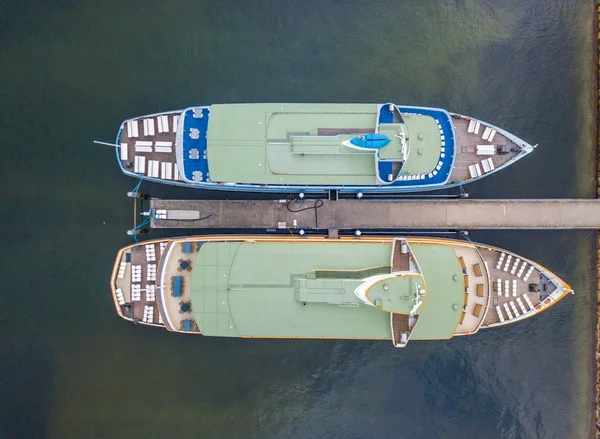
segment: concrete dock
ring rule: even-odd
[[[478,229],[600,229],[600,200],[591,199],[505,200],[457,200],[403,201],[343,200],[333,201],[323,200],[285,203],[285,201],[269,200],[236,201],[228,200],[169,200],[151,199],[149,208],[160,213],[161,219],[150,222],[152,228],[243,228],[268,229],[293,227],[309,229],[457,229],[461,230]]]

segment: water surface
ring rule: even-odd
[[[508,198],[589,197],[594,195],[593,88],[593,5],[584,1],[511,0],[415,1],[203,1],[7,1],[0,12],[0,125],[2,157],[0,164],[2,239],[0,334],[0,437],[94,437],[249,437],[572,438],[589,437],[592,429],[593,335],[595,272],[593,262],[594,232],[476,232],[471,239],[508,248],[540,262],[571,283],[577,292],[540,317],[515,325],[449,341],[411,343],[405,350],[394,349],[389,342],[237,340],[182,336],[129,324],[116,317],[107,285],[116,251],[130,242],[124,231],[132,226],[131,202],[124,196],[137,182],[120,174],[112,151],[91,145],[93,139],[112,141],[120,122],[128,117],[191,105],[230,102],[386,102],[437,106],[490,121],[539,146],[535,153],[506,171],[467,187],[472,197]],[[152,193],[164,197],[190,196],[190,191],[146,185]]]

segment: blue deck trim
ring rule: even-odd
[[[330,185],[271,185],[249,184],[224,184],[207,181],[191,183],[185,181],[165,180],[135,173],[124,167],[120,160],[118,148],[115,148],[115,153],[119,166],[124,174],[132,177],[159,183],[183,187],[189,187],[198,189],[271,193],[299,192],[312,193],[321,193],[331,190],[337,190],[343,193],[404,193],[430,191],[451,188],[467,183],[462,181],[446,183],[449,174],[454,165],[456,152],[454,129],[451,120],[451,115],[446,111],[442,109],[422,107],[397,106],[401,113],[424,114],[430,115],[439,120],[446,140],[446,157],[442,159],[443,165],[435,180],[428,178],[424,180],[398,181],[393,184],[378,184],[365,186],[355,185],[338,186]],[[468,181],[469,183],[486,177],[527,156],[530,151],[516,157],[511,161],[492,172]],[[115,143],[118,143],[120,132],[124,129],[125,121],[119,129]],[[208,175],[208,164],[206,163],[206,175]],[[498,127],[498,131],[505,132]],[[190,108],[186,112],[194,110]]]
[[[207,157],[207,135],[209,112],[209,108],[189,108],[183,114],[183,137],[182,135],[183,168],[186,179],[193,181],[204,182],[209,178],[209,169]],[[198,130],[199,138],[194,140],[191,136],[192,130]],[[198,150],[198,158],[194,159],[190,158],[193,150]],[[195,172],[201,173],[201,180],[193,178]],[[195,117],[201,113],[203,117]]]

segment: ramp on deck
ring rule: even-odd
[[[166,219],[152,221],[151,228],[252,228],[261,229],[294,227],[294,219],[298,228],[315,229],[349,229],[364,228],[419,229],[600,229],[600,201],[595,199],[529,200],[472,200],[390,201],[357,200],[317,201],[323,205],[317,209],[317,219],[311,206],[315,205],[315,200],[307,200],[302,204],[295,202],[288,205],[292,210],[310,208],[299,212],[289,212],[284,201],[268,200],[235,201],[229,200],[169,200],[151,199],[150,209],[166,211]]]

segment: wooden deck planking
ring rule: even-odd
[[[452,118],[455,129],[455,140],[457,153],[455,161],[455,165],[450,177],[450,182],[465,181],[471,179],[468,167],[479,162],[482,173],[484,171],[480,161],[491,157],[496,169],[510,161],[519,154],[517,153],[509,152],[509,154],[503,155],[477,155],[476,150],[477,145],[491,144],[496,146],[505,145],[508,152],[515,144],[499,132],[495,133],[492,144],[482,138],[485,127],[482,123],[478,135],[472,133],[468,133],[468,120],[457,118]]]
[[[409,326],[408,324],[409,316],[405,314],[398,314],[394,313],[392,316],[392,323],[393,339],[396,343],[400,343],[401,339],[401,332],[409,332]]]
[[[518,305],[516,298],[520,296],[527,310],[530,309],[522,298],[523,293],[526,293],[534,306],[539,303],[540,295],[536,292],[529,292],[528,288],[530,284],[540,284],[540,273],[536,268],[525,283],[524,278],[530,266],[529,262],[520,279],[517,275],[519,270],[518,267],[514,275],[510,273],[516,257],[513,255],[508,271],[504,272],[503,268],[509,253],[506,254],[503,264],[499,271],[496,266],[500,256],[500,252],[483,248],[479,248],[481,254],[486,263],[490,278],[492,284],[490,290],[491,297],[489,309],[484,320],[483,325],[500,322],[495,307],[500,306],[505,319],[508,319],[504,308],[504,304],[513,301],[521,315],[522,311]],[[503,281],[501,297],[495,289],[496,279],[500,279]],[[517,297],[512,296],[512,281],[517,279]],[[509,280],[509,297],[505,297],[505,280]],[[520,261],[519,269],[523,262],[524,261]]]
[[[179,114],[179,112],[165,113],[162,115],[167,115],[169,122],[169,130],[165,133],[158,133],[157,115],[151,118],[154,119],[154,128],[155,136],[144,136],[143,123],[143,119],[150,119],[150,117],[142,117],[134,120],[138,123],[138,128],[139,136],[135,138],[128,138],[127,124],[125,124],[119,138],[118,144],[127,143],[128,147],[128,160],[122,163],[128,171],[134,172],[134,156],[144,156],[146,159],[146,169],[145,175],[148,175],[148,161],[153,160],[172,163],[176,163],[175,144],[176,133],[173,132],[173,116]],[[159,141],[172,142],[172,153],[163,153],[155,152],[154,147],[152,152],[135,152],[135,146],[136,141],[147,141],[154,142]],[[160,174],[161,171],[159,166],[159,178],[163,177]]]

